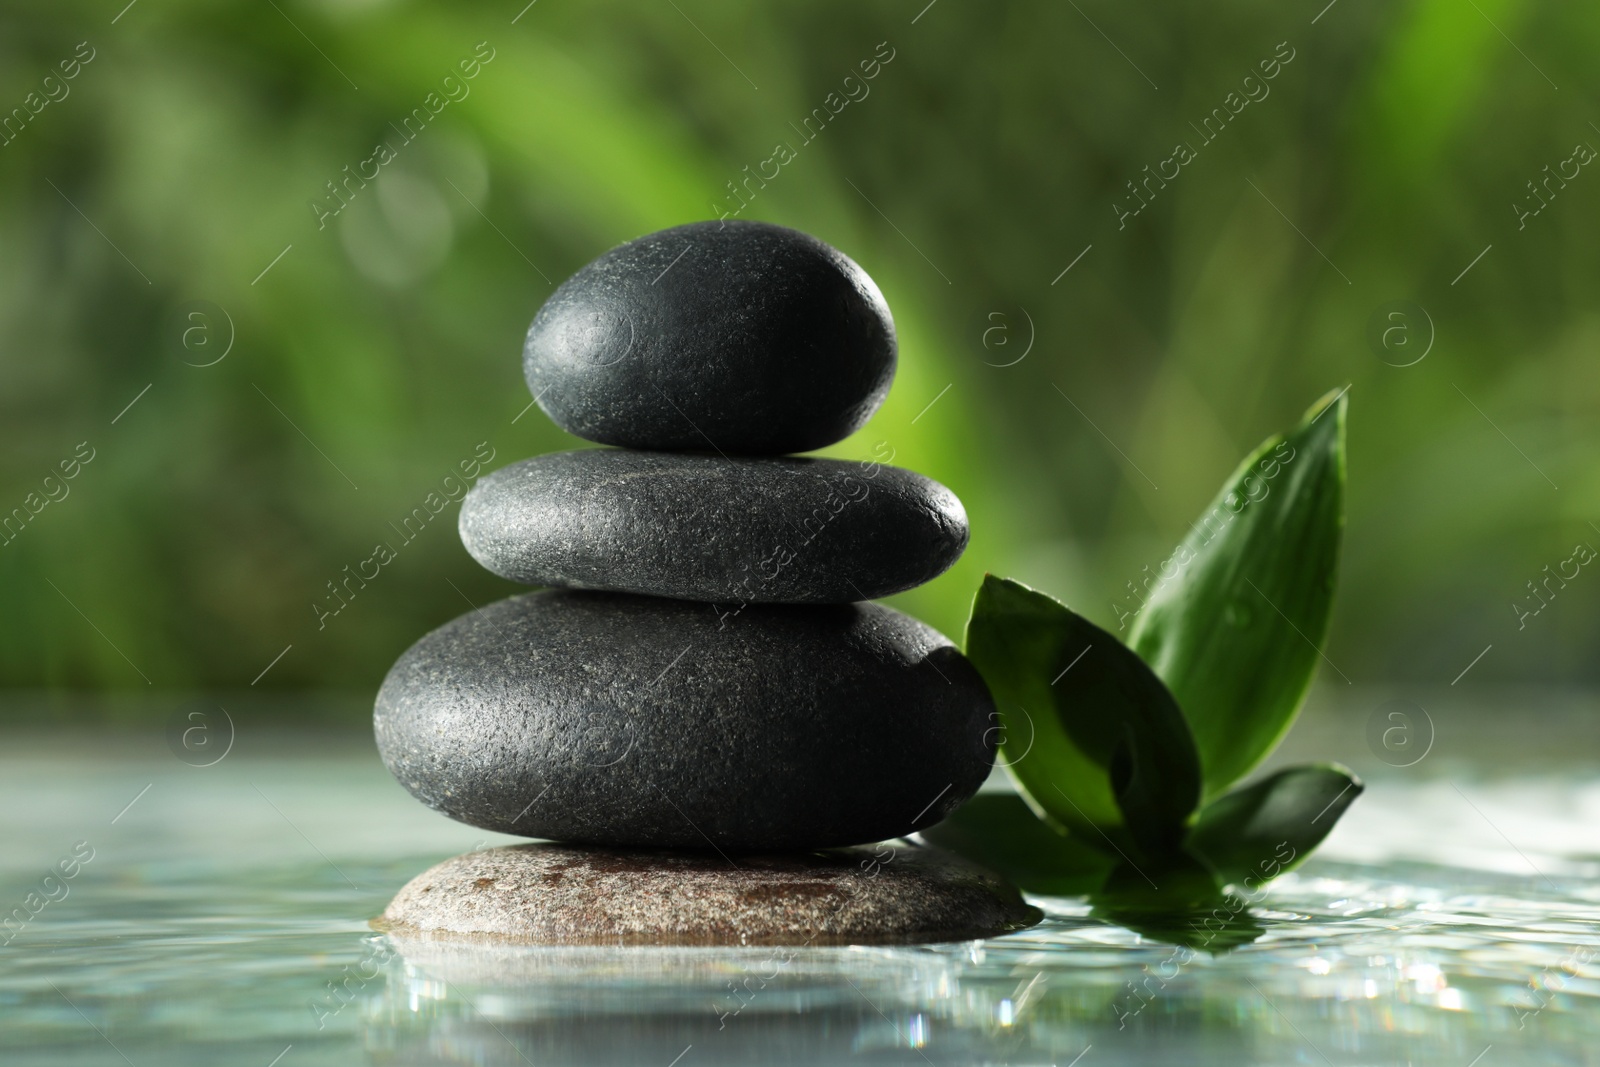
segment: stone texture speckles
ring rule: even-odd
[[[505,467],[479,482],[464,501],[460,522],[462,540],[477,562],[503,577],[536,585],[620,591],[732,605],[744,603],[843,603],[891,595],[933,579],[958,559],[968,539],[965,511],[953,493],[924,476],[878,463],[811,459],[743,459],[592,449],[540,456]]]
[[[377,698],[376,729],[379,751],[401,784],[429,806],[483,829],[572,842],[741,852],[850,845],[904,835],[937,822],[978,789],[993,760],[993,706],[981,677],[945,638],[915,619],[878,605],[752,606],[728,619],[708,605],[617,594],[547,592],[503,600],[444,625],[415,644],[392,669]]]
[[[697,222],[640,237],[600,256],[564,282],[539,310],[524,347],[524,375],[544,411],[565,430],[588,440],[631,448],[771,455],[814,450],[842,439],[866,423],[886,396],[896,364],[895,332],[889,309],[872,279],[843,253],[806,234],[761,222]]]
[[[631,852],[537,845],[490,849],[453,858],[420,875],[401,890],[375,925],[397,935],[552,944],[810,945],[927,942],[992,936],[1036,923],[1041,915],[997,876],[949,853],[898,844],[823,853],[747,856],[729,861],[713,853]]]

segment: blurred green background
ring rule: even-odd
[[[880,283],[899,324],[901,370],[881,414],[832,454],[866,457],[878,441],[961,495],[973,525],[971,548],[953,572],[895,602],[955,636],[984,570],[1027,580],[1114,628],[1113,599],[1168,554],[1240,457],[1330,388],[1350,385],[1350,526],[1328,657],[1352,681],[1445,686],[1489,645],[1462,685],[1579,685],[1600,680],[1600,576],[1583,571],[1520,629],[1515,605],[1582,541],[1600,547],[1600,306],[1600,172],[1531,189],[1587,144],[1600,146],[1600,7],[1497,0],[980,5],[969,0],[799,4],[281,0],[258,4],[100,0],[0,10],[0,345],[0,515],[29,512],[0,538],[0,715],[165,716],[166,693],[343,691],[356,717],[399,652],[441,622],[517,589],[474,566],[458,542],[451,504],[324,628],[312,606],[484,441],[502,463],[579,444],[531,410],[518,359],[523,330],[556,281],[619,241],[733,208],[728,186],[787,142],[798,154],[741,212],[815,233],[857,259]],[[325,225],[312,205],[387,138],[397,155]],[[1197,155],[1123,227],[1131,190],[1182,141]],[[1415,303],[1389,350],[1368,342],[1369,321],[1394,300]],[[855,95],[808,144],[795,127],[849,91]],[[453,92],[408,143],[402,120]],[[1261,61],[1293,53],[1270,81],[1245,83]],[[1230,121],[1209,144],[1197,127],[1217,107]],[[893,55],[870,81],[844,82],[873,56]],[[446,84],[476,54],[477,76]],[[46,483],[77,455],[76,477]]]

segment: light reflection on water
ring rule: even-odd
[[[910,948],[799,949],[534,949],[387,941],[364,926],[403,882],[448,854],[499,842],[430,814],[401,793],[366,749],[253,755],[247,750],[203,771],[135,753],[123,758],[12,749],[0,762],[0,799],[8,845],[0,859],[0,903],[14,909],[76,841],[89,840],[96,854],[0,951],[0,1061],[9,1064],[244,1064],[301,1067],[311,1064],[624,1064],[871,1063],[1156,1064],[1562,1064],[1600,1062],[1600,779],[1590,774],[1441,779],[1411,773],[1376,779],[1317,860],[1275,883],[1255,912],[1265,935],[1230,954],[1192,957],[1097,920],[1080,901],[1038,900],[1050,916],[1039,927],[993,941]]]
[[[1489,877],[1456,894],[1425,886],[1459,875],[1433,868],[1410,868],[1403,883],[1360,869],[1327,863],[1280,881],[1259,916],[1268,931],[1259,942],[1225,956],[1193,958],[1089,919],[1085,906],[1046,901],[1052,916],[1036,929],[987,942],[919,948],[815,949],[775,962],[773,950],[541,950],[403,943],[367,1016],[369,1041],[400,1052],[405,1063],[496,1063],[667,1063],[691,1045],[695,1063],[978,1062],[1067,1063],[1092,1044],[1096,1063],[1452,1063],[1464,1066],[1492,1045],[1503,1063],[1582,1062],[1600,1052],[1600,906],[1557,895],[1517,894]]]

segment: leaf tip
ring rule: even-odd
[[[1331,408],[1335,409],[1335,417],[1342,425],[1348,406],[1348,393],[1351,387],[1350,382],[1340,387],[1330,390],[1312,404],[1306,411],[1301,424],[1308,426],[1316,422]]]
[[[1358,796],[1365,791],[1366,786],[1363,780],[1355,772],[1345,765],[1336,761],[1327,761],[1325,765],[1330,769],[1345,776],[1349,780],[1350,788],[1354,790],[1355,795]]]
[[[1316,402],[1307,412],[1305,425],[1309,426],[1331,411],[1331,422],[1334,434],[1342,447],[1346,432],[1346,424],[1348,415],[1350,383],[1340,388],[1331,390]]]

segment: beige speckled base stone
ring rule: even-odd
[[[999,877],[952,854],[902,843],[807,854],[722,857],[716,854],[616,850],[536,844],[490,849],[458,856],[428,870],[404,886],[373,926],[405,936],[548,944],[616,944],[691,945],[900,943],[944,941],[992,936],[1034,924],[1042,915]]]

